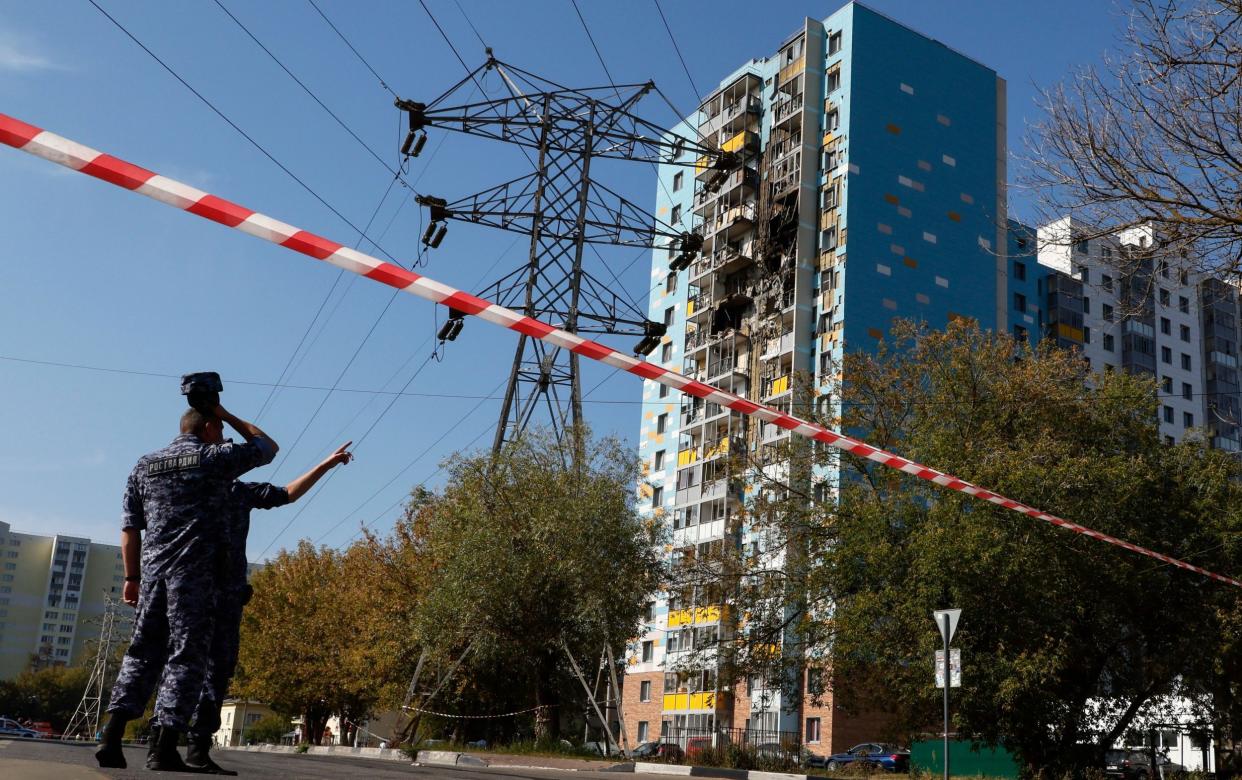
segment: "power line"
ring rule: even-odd
[[[338,470],[333,470],[320,483],[315,493],[306,500],[294,515],[259,554],[261,558],[284,534],[313,501]],[[378,424],[401,396],[399,394],[393,396],[388,405],[361,436],[353,444],[354,452],[358,450]],[[404,385],[403,391],[407,389],[431,362],[432,355],[429,355]]]
[[[376,78],[379,82],[381,86],[396,98],[400,97],[380,75],[376,70],[330,19],[319,7],[314,0],[307,1],[362,63]]]
[[[482,37],[478,30],[473,23],[458,0],[454,0],[454,2],[461,14],[485,50],[489,48],[487,44]]]
[[[180,75],[94,0],[88,0],[97,10],[202,102],[265,156],[311,195],[392,262],[398,262],[385,249],[371,239],[341,212],[333,206],[239,126]]]
[[[215,4],[296,83],[366,151],[390,173],[406,187],[413,190],[412,186],[401,177],[401,172],[387,162],[329,107],[295,74],[243,23],[223,4],[222,0],[214,0]]]
[[[677,40],[672,31],[658,0],[652,0],[667,32],[679,60],[696,97],[701,100],[702,92],[696,85],[684,58]]]

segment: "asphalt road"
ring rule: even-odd
[[[238,771],[243,778],[293,778],[313,780],[346,780],[350,778],[366,778],[370,780],[387,780],[391,778],[443,778],[451,780],[616,780],[656,776],[630,773],[523,769],[447,767],[413,767],[408,762],[294,754],[273,754],[221,750],[212,753],[220,765]],[[156,775],[143,767],[146,755],[146,748],[125,748],[129,769],[98,769],[91,745],[39,740],[0,740],[0,778],[19,780],[99,780],[103,778],[150,779]]]

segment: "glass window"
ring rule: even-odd
[[[674,319],[675,311],[675,307],[667,307],[664,313],[663,323],[667,327],[671,327]]]
[[[1113,334],[1105,334],[1103,337],[1103,346],[1104,350],[1111,352],[1115,351],[1115,342]]]
[[[668,295],[677,291],[677,274],[670,272],[666,277],[665,290]]]
[[[1016,261],[1014,263],[1014,275],[1017,280],[1026,280],[1026,267],[1024,263]]]
[[[1183,313],[1189,313],[1190,311],[1189,299],[1184,296],[1179,296],[1179,310]]]
[[[1027,304],[1025,295],[1018,293],[1014,293],[1014,308],[1021,312],[1026,312],[1027,308]]]
[[[673,347],[671,343],[667,343],[663,345],[661,352],[661,362],[667,362],[672,360]]]
[[[1183,412],[1183,423],[1184,427],[1189,428],[1194,427],[1194,415],[1189,412]]]
[[[1187,325],[1179,325],[1179,338],[1184,342],[1190,342],[1191,338],[1191,328]]]
[[[1182,394],[1183,398],[1189,400],[1193,398],[1193,393],[1192,386],[1188,383],[1182,383]]]
[[[1102,304],[1101,311],[1101,316],[1104,321],[1109,322],[1113,321],[1113,307],[1108,304]]]
[[[1170,348],[1166,346],[1161,346],[1161,360],[1163,363],[1172,364],[1172,353]]]
[[[1181,356],[1181,365],[1182,369],[1188,371],[1192,370],[1191,356],[1182,352]]]
[[[806,718],[805,725],[805,742],[810,743],[818,743],[820,740],[820,730],[821,722],[820,718]]]
[[[839,31],[829,34],[828,43],[828,54],[832,55],[837,53],[841,50],[843,41],[842,32]]]
[[[672,189],[674,192],[678,191],[682,188],[684,181],[684,172],[680,171],[674,174],[672,185],[673,183]]]
[[[678,225],[681,221],[682,208],[681,205],[673,205],[671,212],[671,224]]]
[[[666,432],[668,416],[666,413],[658,416],[657,419],[657,434],[662,434]]]
[[[644,641],[642,644],[642,662],[649,662],[653,660],[653,641]]]
[[[660,450],[655,453],[653,467],[654,470],[659,471],[664,469],[665,461],[665,450]]]
[[[652,498],[653,508],[659,508],[663,506],[663,486],[655,486],[653,490]]]
[[[1160,319],[1160,333],[1167,335],[1171,334],[1171,322],[1168,318],[1162,317]]]
[[[646,721],[638,721],[637,740],[640,743],[644,743],[649,741],[649,723]],[[642,685],[649,688],[650,684],[649,682],[643,682]],[[649,697],[648,699],[642,699],[642,701],[649,701]]]
[[[1173,423],[1174,419],[1174,410],[1169,406],[1163,406],[1162,408],[1164,420],[1167,423]]]

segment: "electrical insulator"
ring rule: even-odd
[[[447,232],[447,224],[441,224],[435,235],[431,240],[429,244],[430,248],[438,248],[445,237]]]

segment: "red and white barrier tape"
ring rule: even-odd
[[[1062,519],[957,478],[871,446],[866,443],[625,354],[342,245],[20,121],[0,113],[0,142],[154,199],[439,304],[455,309],[696,397],[702,398],[834,447],[1085,536],[1096,539],[1227,584],[1242,588],[1240,581]]]

